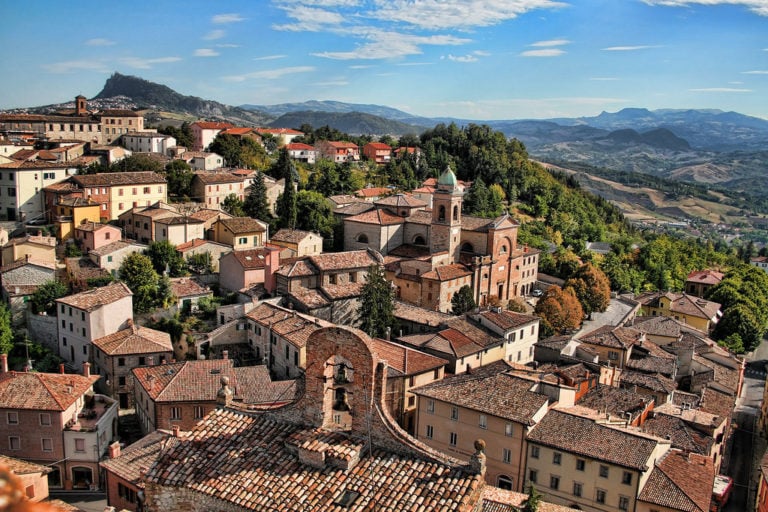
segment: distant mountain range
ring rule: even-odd
[[[626,171],[636,171],[676,179],[719,184],[737,189],[748,186],[755,177],[764,180],[768,165],[765,158],[768,146],[768,120],[717,110],[692,110],[627,108],[614,113],[603,112],[597,116],[540,120],[477,120],[419,117],[397,109],[374,104],[353,104],[334,101],[312,101],[271,105],[252,105],[228,106],[218,102],[180,94],[168,87],[135,77],[114,73],[92,102],[103,105],[116,104],[145,111],[148,124],[167,124],[198,119],[228,121],[238,125],[298,128],[303,124],[319,127],[326,125],[352,135],[391,135],[418,134],[440,123],[485,124],[523,142],[531,155],[542,161],[587,163],[591,165]],[[27,111],[49,111],[58,106],[47,106]]]

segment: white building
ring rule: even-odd
[[[160,153],[165,155],[169,155],[169,150],[177,145],[177,141],[174,137],[154,132],[133,132],[125,134],[121,137],[121,143],[123,147],[133,152],[154,153]]]

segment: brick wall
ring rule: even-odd
[[[130,501],[120,496],[119,489],[119,485],[122,485],[134,491],[134,493],[138,493],[138,488],[133,484],[115,474],[110,471],[105,471],[107,496],[107,502],[109,506],[113,507],[117,510],[122,510],[137,511],[137,503]]]

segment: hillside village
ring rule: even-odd
[[[348,141],[293,142],[304,132],[200,120],[190,124],[194,145],[184,148],[171,136],[146,127],[142,115],[128,109],[91,110],[86,97],[77,96],[74,109],[49,115],[0,114],[0,203],[2,258],[0,285],[12,328],[62,361],[54,371],[36,371],[28,357],[15,366],[9,354],[0,354],[0,460],[22,479],[27,500],[42,501],[54,490],[101,491],[115,510],[372,510],[385,501],[389,510],[516,511],[540,499],[539,511],[720,511],[734,491],[733,467],[753,461],[735,448],[737,406],[745,391],[745,359],[717,343],[710,334],[723,316],[721,305],[703,296],[726,277],[717,269],[701,268],[689,275],[683,289],[610,294],[605,304],[562,333],[545,337],[535,306],[564,284],[538,270],[543,251],[519,241],[521,222],[508,213],[489,218],[467,214],[462,206],[469,187],[450,166],[410,191],[372,186],[325,198],[342,229],[332,245],[318,233],[289,227],[275,230],[268,220],[225,212],[233,197],[242,203],[259,182],[272,215],[292,182],[228,164],[224,156],[207,150],[220,134],[261,144],[270,139],[293,162],[368,162],[381,165],[408,155],[418,159],[420,148],[372,142],[361,147]],[[193,170],[190,196],[180,201],[165,175],[152,171],[83,173],[90,164],[109,165],[136,154],[185,163]],[[393,299],[392,323],[374,332],[365,310],[367,286],[382,276]],[[53,281],[66,289],[35,311],[39,289],[54,289]],[[149,256],[171,246],[158,269]],[[459,298],[467,294],[471,307],[457,313]],[[154,279],[134,287],[143,271]],[[768,273],[765,256],[752,261]],[[750,499],[766,500],[761,490]]]

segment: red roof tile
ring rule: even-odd
[[[13,409],[64,411],[84,395],[100,377],[96,374],[89,377],[71,374],[39,373],[27,373],[9,372],[0,375],[0,408]]]

